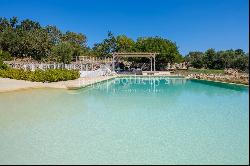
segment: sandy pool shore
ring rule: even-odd
[[[95,83],[111,79],[111,78],[115,78],[117,76],[101,76],[97,77],[87,77],[81,78],[74,80],[64,81],[48,83],[34,82],[27,81],[21,80],[17,80],[6,78],[0,78],[0,92],[14,91],[17,90],[32,88],[54,88],[71,89],[75,89],[87,86],[92,84]]]

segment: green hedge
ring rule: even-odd
[[[9,61],[13,60],[13,58],[9,52],[7,52],[0,50],[0,61]]]
[[[4,63],[3,62],[0,58],[0,70],[3,69],[7,69],[8,68],[6,64]]]
[[[26,80],[36,82],[54,82],[63,81],[72,80],[76,79],[80,77],[80,74],[78,70],[74,70],[58,69],[51,69],[43,71],[44,70],[29,71],[25,71],[20,69],[6,68],[8,69],[0,70],[0,77],[7,78],[15,79],[20,80]]]

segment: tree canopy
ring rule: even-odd
[[[203,53],[204,52],[189,52],[189,53],[185,58],[186,61],[189,62],[192,67],[199,68],[218,69],[233,68],[238,69],[242,71],[248,71],[249,69],[249,54],[244,52],[242,49],[231,50],[233,49],[222,51],[216,51],[213,49],[208,49],[208,50]]]
[[[167,63],[182,62],[183,58],[179,52],[176,43],[175,43],[171,41],[157,36],[155,37],[140,37],[135,41],[132,39],[124,35],[119,35],[115,37],[110,31],[107,38],[105,39],[100,43],[96,44],[93,48],[93,52],[98,56],[110,56],[114,52],[154,52],[159,53],[156,58],[156,68],[161,68],[167,65]],[[140,58],[141,61],[148,62],[148,59],[144,58]],[[130,58],[130,60],[135,60],[134,58]]]
[[[0,18],[0,50],[9,52],[12,56],[17,57],[30,57],[37,60],[42,60],[55,59],[56,61],[60,61],[61,57],[55,56],[51,58],[54,54],[55,47],[59,47],[64,44],[70,45],[70,53],[73,53],[67,56],[75,56],[85,52],[87,48],[86,43],[86,36],[82,34],[68,31],[65,33],[62,32],[54,26],[47,26],[43,27],[37,22],[27,19],[20,22],[18,20],[15,16],[9,20],[5,18]]]
[[[209,49],[205,52],[197,51],[193,51],[184,57],[179,52],[177,44],[168,39],[156,36],[154,37],[139,37],[135,40],[124,35],[119,35],[115,36],[112,32],[108,32],[107,37],[100,42],[95,44],[92,48],[87,46],[87,37],[83,34],[69,31],[63,32],[53,25],[41,26],[40,23],[29,19],[26,19],[19,21],[17,17],[13,17],[9,19],[0,16],[0,48],[1,56],[8,55],[19,58],[28,57],[41,61],[50,61],[66,63],[70,63],[74,56],[86,56],[107,57],[111,56],[113,52],[155,52],[159,53],[156,58],[156,68],[159,69],[166,67],[167,63],[178,63],[184,61],[189,62],[190,65],[196,68],[221,69],[228,68],[236,68],[240,70],[247,71],[249,67],[249,54],[240,49],[234,50],[216,51],[213,49]],[[150,61],[146,58],[129,58],[126,60],[131,61],[129,60],[145,63]],[[3,61],[5,59],[0,57]]]

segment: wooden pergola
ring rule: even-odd
[[[124,52],[120,53],[113,53],[113,62],[112,60],[113,72],[115,69],[115,63],[114,65],[116,58],[121,58],[136,57],[145,57],[150,59],[151,67],[151,71],[155,71],[155,59],[156,55],[160,54],[159,53],[155,53],[143,52],[132,52],[134,53],[125,52],[127,53]]]

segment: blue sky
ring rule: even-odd
[[[138,37],[159,36],[169,39],[177,43],[180,51],[184,56],[190,51],[199,50],[203,51],[209,48],[215,48],[216,50],[233,49],[241,48],[248,53],[249,49],[249,0],[0,0],[0,17],[9,17],[16,16],[20,19],[29,18],[38,21],[43,25],[55,25],[64,32],[68,30],[76,32],[80,32],[86,35],[88,39],[88,45],[92,47],[94,43],[102,41],[107,35],[107,31],[112,31],[115,35],[124,34],[134,39]]]

